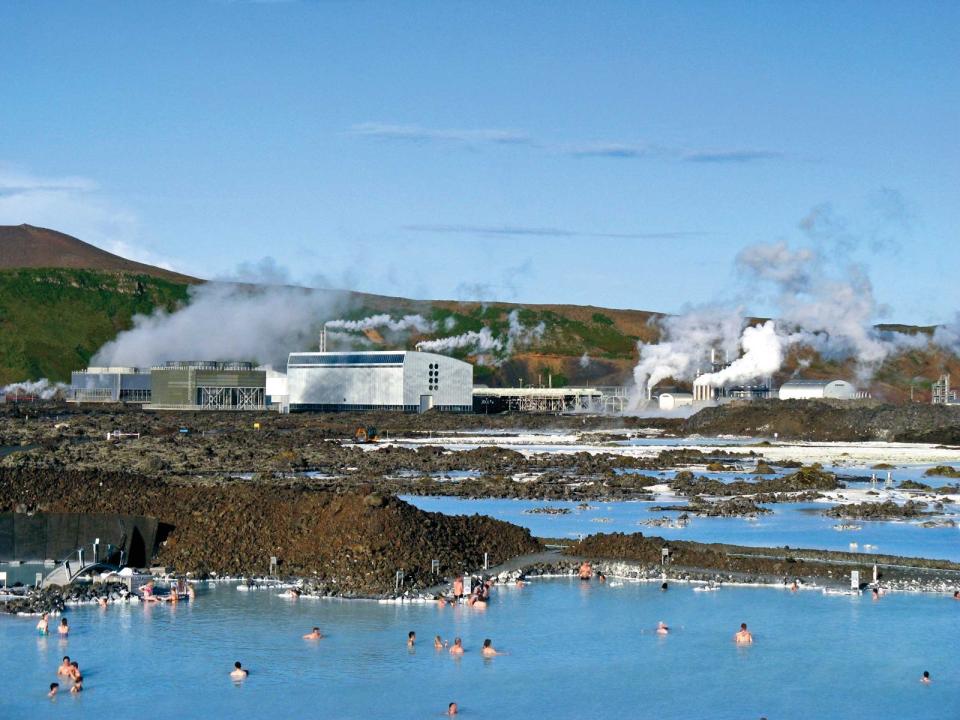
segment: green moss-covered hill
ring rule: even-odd
[[[74,269],[19,269],[0,271],[0,385],[26,379],[48,378],[68,382],[71,371],[86,366],[90,358],[103,343],[115,337],[118,332],[131,326],[133,315],[152,312],[157,308],[173,309],[187,298],[187,284],[138,274]]]

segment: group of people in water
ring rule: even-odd
[[[190,600],[194,600],[196,596],[196,591],[192,584],[181,579],[171,584],[169,592],[165,594],[157,594],[154,581],[151,579],[144,585],[140,589],[141,602],[152,603],[161,603],[166,602],[174,604],[178,603],[181,599]]]
[[[62,662],[57,671],[57,675],[71,682],[70,692],[75,694],[83,691],[83,678],[80,672],[78,662],[74,661],[68,656],[64,656]],[[37,623],[36,628],[39,636],[46,636],[50,634],[50,622],[49,613],[44,612]],[[70,630],[68,619],[64,616],[56,627],[57,634],[63,640],[67,640]],[[53,682],[49,684],[48,697],[53,698],[59,693],[60,686],[59,682]]]

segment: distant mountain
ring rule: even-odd
[[[62,268],[112,271],[143,275],[183,283],[195,283],[201,280],[183,274],[126,259],[103,250],[64,233],[49,229],[24,224],[16,226],[0,226],[0,269],[25,268]]]

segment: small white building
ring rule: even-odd
[[[796,379],[784,383],[779,390],[779,400],[800,399],[828,399],[851,400],[860,396],[855,387],[851,383],[841,380],[812,380]]]
[[[693,406],[694,396],[690,393],[661,393],[658,398],[659,410],[668,411],[687,406]]]
[[[287,412],[289,408],[289,396],[287,376],[285,372],[278,371],[268,367],[264,367],[266,375],[265,380],[265,401],[267,406],[282,413]]]
[[[473,367],[468,363],[442,355],[413,351],[369,351],[365,352],[299,352],[288,355],[287,378],[290,411],[337,411],[382,410],[409,412],[423,412],[432,408],[453,412],[473,412]]]

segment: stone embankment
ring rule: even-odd
[[[683,434],[697,433],[708,436],[731,434],[771,438],[775,433],[782,439],[830,441],[864,441],[873,440],[907,442],[921,442],[960,445],[960,407],[923,404],[895,405],[865,402],[814,400],[766,401],[735,403],[701,410],[684,422]]]
[[[589,536],[565,549],[567,555],[606,561],[618,561],[646,567],[648,572],[666,571],[669,576],[685,579],[709,580],[716,576],[726,577],[725,582],[775,582],[784,578],[801,580],[808,583],[842,586],[848,584],[851,571],[858,570],[863,580],[872,578],[873,565],[877,565],[883,587],[943,592],[960,587],[960,564],[947,561],[872,554],[847,553],[831,551],[782,548],[763,548],[669,540],[641,534],[614,533]],[[669,549],[668,563],[661,566],[664,547]]]
[[[407,588],[434,585],[438,577],[430,571],[433,559],[439,561],[441,576],[483,565],[485,552],[491,565],[542,547],[527,529],[482,516],[450,516],[422,511],[400,500],[370,491],[337,493],[304,487],[243,483],[225,486],[171,482],[130,473],[21,470],[0,469],[0,511],[29,513],[48,512],[128,513],[156,518],[172,528],[157,548],[155,560],[178,573],[237,575],[265,574],[272,556],[278,558],[281,575],[320,578],[345,594],[376,595],[393,591],[397,571],[403,570]]]
[[[11,594],[0,606],[0,611],[15,614],[38,615],[45,613],[60,614],[67,606],[97,603],[102,598],[111,603],[126,602],[134,597],[123,583],[101,583],[97,584],[75,585],[64,588],[55,586],[42,589],[15,587],[8,590]]]

